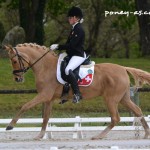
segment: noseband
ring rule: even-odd
[[[16,48],[13,49],[16,51],[16,55],[13,57],[17,56],[18,58],[19,63],[20,67],[21,68],[17,70],[13,70],[13,72],[12,73],[17,76],[19,76],[18,73],[22,72],[23,73],[27,72],[27,70],[31,67],[27,67],[27,69],[24,65],[23,60],[29,64],[22,56],[20,56]],[[11,59],[12,59],[12,58],[11,57]]]
[[[17,70],[13,70],[12,74],[13,72],[13,75],[19,76],[21,76],[17,74],[21,72],[24,74],[25,73],[35,64],[46,55],[49,51],[49,50],[45,53],[31,65],[30,65],[28,61],[21,56],[19,54],[17,49],[16,48],[15,46],[14,49],[16,51],[16,55],[13,57],[17,56],[18,58],[19,63],[20,67],[21,68]],[[23,61],[24,61],[30,66],[26,67],[25,67]],[[11,60],[13,58],[12,56]]]

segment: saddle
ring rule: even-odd
[[[73,71],[75,75],[78,82],[78,85],[81,86],[88,86],[92,83],[94,72],[94,67],[95,63],[94,61],[90,61],[89,55],[84,62],[77,68]],[[65,52],[59,55],[59,57],[57,65],[57,79],[60,83],[64,85],[65,84],[67,83],[67,75],[65,73],[65,69],[70,59]]]
[[[68,78],[66,74],[65,73],[65,69],[67,66],[70,60],[70,57],[69,56],[65,56],[64,59],[61,64],[60,68],[61,72],[61,76],[64,81],[68,82],[67,78]],[[74,70],[73,71],[74,74],[76,78],[76,80],[81,82],[82,80],[80,76],[79,75],[79,70],[81,65],[90,65],[91,64],[90,57],[88,56],[83,63]]]
[[[92,83],[94,72],[94,68],[95,62],[90,60],[90,59],[89,55],[82,64],[73,71],[73,72],[75,75],[76,79],[78,83],[78,86],[88,86]],[[60,83],[64,85],[63,88],[62,96],[63,95],[65,94],[63,93],[68,93],[69,91],[69,84],[67,78],[68,78],[66,74],[65,73],[65,69],[68,64],[70,59],[65,52],[59,55],[59,57],[57,65],[57,79]]]

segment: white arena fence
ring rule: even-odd
[[[76,118],[51,118],[49,119],[46,131],[46,133],[49,133],[49,138],[53,138],[53,132],[73,132],[73,138],[83,138],[83,131],[100,131],[105,129],[107,123],[110,123],[111,119],[110,117],[106,117],[86,118],[82,118],[79,116],[74,117]],[[26,118],[22,119],[19,119],[17,123],[17,124],[21,125],[19,127],[15,126],[13,130],[10,130],[6,131],[6,128],[2,127],[2,126],[6,125],[6,126],[10,123],[11,119],[0,119],[0,132],[36,132],[41,130],[41,124],[43,120],[42,118]],[[138,129],[139,130],[144,130],[141,125],[139,120],[141,119],[137,117],[122,117],[120,118],[121,120],[119,121],[123,124],[121,125],[116,126],[111,130],[128,130],[133,131]],[[146,121],[147,121],[149,126],[150,126],[150,115],[147,115],[149,116],[145,117]],[[44,138],[46,138],[47,134],[46,135]]]

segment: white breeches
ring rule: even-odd
[[[68,75],[69,75],[69,70],[71,69],[73,71],[75,69],[84,62],[86,58],[86,54],[84,54],[84,57],[77,56],[73,56],[70,60],[65,70],[65,74]]]

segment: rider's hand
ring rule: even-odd
[[[58,44],[53,44],[50,46],[50,50],[54,50],[58,49],[59,44],[58,46]]]

